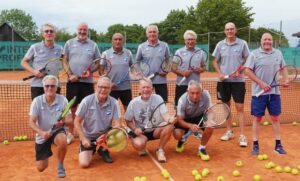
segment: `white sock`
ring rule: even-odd
[[[201,149],[205,149],[207,147],[205,146],[200,144],[199,147],[199,151]]]

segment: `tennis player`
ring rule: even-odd
[[[245,86],[245,81],[243,76],[236,78],[231,78],[225,79],[224,76],[228,75],[236,70],[239,66],[245,62],[249,54],[249,49],[245,41],[236,37],[237,30],[235,24],[230,22],[225,25],[225,32],[226,38],[218,43],[213,53],[214,58],[213,64],[215,69],[219,75],[220,81],[217,82],[217,98],[230,107],[230,103],[231,95],[235,103],[235,107],[237,111],[237,115],[240,129],[239,143],[241,147],[247,147],[247,139],[245,135],[244,128],[244,100],[246,91]],[[231,129],[231,119],[227,119],[227,130],[225,134],[221,138],[222,141],[228,141],[234,137],[233,131]]]
[[[111,89],[111,80],[107,77],[100,77],[97,82],[95,93],[88,96],[83,99],[78,108],[76,112],[76,117],[74,123],[75,128],[79,135],[80,142],[79,165],[83,168],[89,167],[92,161],[93,155],[96,151],[96,146],[90,143],[95,141],[100,136],[108,131],[113,127],[120,127],[120,109],[117,100],[110,96],[109,96]],[[113,161],[110,156],[109,151],[101,147],[99,147],[97,151],[99,156],[102,157],[103,161],[107,163],[112,163]]]
[[[64,108],[68,102],[66,98],[62,95],[56,94],[58,86],[58,80],[55,76],[51,75],[46,75],[42,81],[45,93],[33,99],[30,109],[30,113],[29,126],[36,132],[35,141],[36,162],[36,166],[39,172],[43,172],[47,168],[49,163],[48,158],[53,154],[50,146],[54,143],[57,147],[57,158],[58,162],[57,167],[57,171],[58,177],[62,178],[66,176],[64,165],[64,160],[67,150],[67,141],[64,123],[71,124],[73,120],[72,119],[71,113],[64,118],[66,119],[57,121]],[[54,124],[58,127],[60,127],[56,132],[52,133],[50,131]]]
[[[270,115],[272,121],[273,129],[275,136],[275,152],[279,154],[287,154],[281,143],[280,127],[281,101],[279,87],[270,88],[269,84],[273,81],[273,78],[277,70],[286,65],[282,54],[279,50],[273,48],[273,40],[272,35],[268,33],[263,33],[261,40],[261,47],[253,51],[250,55],[245,65],[246,69],[245,70],[246,75],[252,80],[252,92],[251,109],[251,113],[254,117],[253,124],[253,145],[252,154],[257,155],[259,154],[259,146],[258,139],[259,141],[260,123],[262,118],[265,114],[265,109],[267,108]],[[266,91],[262,96],[256,97],[255,95],[262,90]]]
[[[122,34],[120,33],[115,33],[112,37],[112,47],[101,54],[103,55],[101,56],[111,61],[112,66],[111,70],[107,76],[111,78],[112,84],[112,90],[110,94],[110,95],[116,99],[120,99],[123,104],[125,111],[129,103],[132,98],[131,83],[130,81],[125,81],[121,83],[118,86],[116,83],[121,80],[124,79],[124,76],[127,75],[129,68],[133,63],[133,57],[131,51],[123,47],[124,42],[124,38]],[[101,71],[100,74],[102,74]]]
[[[44,67],[47,62],[51,59],[56,58],[60,58],[62,54],[63,48],[59,45],[55,43],[56,31],[55,26],[49,23],[45,23],[42,27],[42,31],[43,41],[38,43],[33,44],[28,50],[21,62],[21,66],[26,70],[30,72],[36,76],[32,79],[31,86],[31,96],[32,100],[36,97],[41,95],[44,94],[44,88],[42,82],[42,80],[45,75],[41,72],[39,70]],[[53,73],[58,71],[59,70],[54,70],[50,72],[47,73],[49,74]],[[57,88],[57,93],[60,93],[60,87]],[[32,65],[30,65],[30,61],[32,61]]]
[[[170,51],[167,43],[163,42],[158,39],[159,31],[157,26],[155,25],[149,25],[146,30],[147,41],[139,45],[138,48],[136,55],[136,62],[140,62],[143,61],[149,64],[150,68],[150,75],[155,72],[159,72],[159,75],[155,76],[152,80],[154,89],[155,89],[156,94],[160,95],[163,99],[165,101],[169,100],[168,99],[168,91],[166,73],[161,70],[160,66],[165,59],[170,57]]]
[[[63,55],[64,66],[69,65],[68,72],[69,81],[67,82],[66,89],[66,94],[69,101],[76,95],[76,101],[71,110],[73,117],[75,117],[75,113],[77,106],[81,101],[85,97],[91,94],[93,94],[94,90],[93,78],[92,76],[85,78],[78,78],[92,62],[94,60],[101,57],[97,44],[88,38],[89,26],[85,23],[80,23],[77,28],[77,36],[74,38],[67,41],[64,47]],[[69,127],[70,134],[68,134],[68,144],[71,143],[74,137],[72,134],[73,132],[73,127]]]
[[[180,67],[173,72],[177,75],[177,76],[175,92],[175,105],[179,104],[178,103],[179,98],[186,92],[188,86],[188,82],[191,80],[195,80],[199,82],[200,82],[200,74],[204,72],[206,69],[205,61],[205,57],[195,57],[193,61],[199,61],[199,63],[196,63],[201,65],[201,68],[190,69],[189,67],[189,63],[192,55],[194,54],[192,53],[196,51],[200,48],[195,47],[197,42],[197,35],[194,31],[190,30],[188,30],[184,33],[183,38],[184,36],[185,47],[183,47],[179,49],[174,54],[182,58],[182,63]],[[178,85],[179,83],[186,76],[186,80],[180,85]]]
[[[127,126],[133,130],[137,137],[132,139],[132,144],[134,148],[138,151],[140,156],[146,155],[146,150],[145,152],[146,145],[148,141],[153,140],[160,139],[159,141],[158,148],[156,152],[157,158],[159,162],[166,162],[166,160],[164,148],[169,140],[173,130],[173,124],[164,127],[146,130],[143,133],[143,129],[145,126],[154,110],[159,104],[163,102],[163,99],[158,95],[153,93],[153,88],[151,80],[145,78],[145,79],[140,80],[139,85],[140,92],[140,96],[136,97],[130,102],[125,114],[125,119]],[[175,120],[170,120],[171,123]]]
[[[179,141],[178,142],[176,148],[176,152],[184,152],[184,145],[186,140],[182,140],[182,136],[190,130],[194,133],[202,131],[198,126],[199,122],[203,116],[204,111],[211,106],[211,98],[209,92],[206,90],[202,90],[202,87],[200,83],[194,80],[191,80],[188,85],[187,92],[182,95],[179,100],[177,108],[177,117],[178,121],[175,125],[174,134],[175,139]],[[198,154],[202,160],[209,160],[209,156],[206,150],[206,145],[210,138],[213,133],[213,128],[206,127],[208,128],[202,128],[203,135],[201,139],[201,142],[198,149]],[[200,127],[204,125],[201,123]]]

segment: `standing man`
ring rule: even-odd
[[[268,85],[270,85],[277,70],[286,65],[282,54],[279,50],[272,48],[273,42],[272,35],[268,33],[263,33],[261,40],[261,47],[253,51],[250,55],[245,65],[246,69],[245,71],[247,76],[252,80],[252,92],[251,109],[251,113],[254,117],[253,124],[253,145],[252,154],[257,155],[259,154],[259,143],[258,143],[260,128],[260,122],[265,114],[265,109],[267,108],[270,115],[272,121],[273,129],[275,136],[275,152],[279,154],[286,154],[286,152],[281,145],[280,128],[281,101],[279,87],[272,88]],[[260,96],[258,97],[254,96],[262,90],[266,91]]]
[[[98,137],[107,132],[113,127],[120,127],[120,109],[117,100],[110,96],[109,96],[111,89],[111,80],[107,77],[100,77],[98,80],[95,93],[88,96],[83,99],[78,108],[76,112],[76,117],[74,123],[76,129],[79,135],[80,141],[79,165],[83,168],[89,167],[92,161],[93,155],[96,151],[96,145],[90,143],[95,142]],[[113,161],[109,155],[109,151],[103,148],[104,147],[99,147],[97,151],[99,156],[107,163],[112,163]]]
[[[139,45],[138,48],[136,56],[136,61],[138,62],[143,61],[149,64],[150,68],[150,74],[148,75],[155,74],[156,72],[160,73],[152,79],[153,85],[155,89],[156,94],[160,95],[163,99],[165,101],[169,100],[168,99],[168,93],[166,73],[161,70],[160,66],[165,59],[170,57],[170,51],[168,46],[167,43],[160,41],[158,38],[159,31],[157,26],[155,25],[149,25],[146,30],[146,35],[148,39],[147,41]]]
[[[100,58],[100,52],[98,48],[97,44],[88,38],[88,33],[89,29],[87,23],[80,23],[77,28],[77,37],[71,39],[66,42],[63,53],[64,55],[63,59],[64,65],[66,70],[68,70],[68,74],[69,80],[66,86],[66,91],[67,99],[70,100],[75,96],[77,97],[76,101],[72,108],[72,114],[74,118],[77,105],[81,102],[82,99],[88,95],[92,94],[94,91],[93,76],[82,76],[83,73],[88,67],[95,59]],[[68,143],[71,143],[74,137],[71,133],[73,133],[73,127],[69,127],[70,134],[68,134]]]
[[[32,100],[36,97],[40,95],[44,94],[44,89],[42,83],[42,79],[46,75],[39,71],[39,70],[43,68],[49,60],[55,58],[59,58],[61,57],[63,48],[59,45],[54,42],[56,34],[55,26],[49,23],[45,23],[42,27],[42,35],[44,40],[42,42],[36,43],[32,45],[31,46],[25,55],[21,62],[21,66],[26,70],[33,74],[35,76],[32,80],[31,85],[31,96]],[[47,74],[52,74],[54,75],[60,70],[56,69],[58,70],[53,70]],[[57,88],[57,93],[60,93],[60,87]],[[29,61],[32,61],[32,66],[30,65]]]
[[[198,81],[191,80],[188,85],[187,92],[182,95],[179,100],[177,110],[177,117],[178,121],[175,125],[174,134],[175,139],[179,141],[178,142],[176,148],[176,152],[184,152],[184,144],[186,140],[182,140],[182,136],[190,130],[194,133],[200,132],[200,128],[198,126],[199,121],[202,119],[204,111],[208,109],[211,105],[211,98],[209,93],[207,90],[203,90],[201,85]],[[210,138],[213,132],[213,128],[206,127],[208,128],[202,128],[203,134],[198,150],[198,154],[202,160],[209,160],[209,156],[206,151],[206,145]],[[200,127],[204,125],[201,123]]]
[[[65,97],[56,93],[58,86],[58,79],[52,75],[48,75],[43,78],[42,82],[45,93],[35,98],[32,103],[30,109],[30,113],[29,126],[36,132],[35,141],[36,162],[36,166],[39,172],[43,172],[47,168],[49,163],[48,158],[52,156],[51,144],[55,144],[57,147],[57,158],[58,162],[57,167],[57,171],[58,177],[62,178],[66,176],[64,165],[64,160],[67,150],[67,141],[65,129],[63,126],[65,124],[63,123],[72,124],[72,119],[71,112],[62,120],[57,120],[60,116],[68,102]],[[60,127],[54,132],[50,131],[53,126]]]
[[[190,80],[194,80],[200,82],[200,73],[204,72],[206,70],[205,59],[206,57],[203,56],[202,51],[201,51],[194,56],[193,60],[193,64],[196,65],[201,65],[201,68],[199,68],[189,69],[189,62],[194,52],[199,51],[199,48],[195,47],[196,45],[197,39],[197,35],[194,31],[190,30],[187,30],[183,35],[185,43],[185,47],[183,47],[179,49],[174,54],[182,58],[182,63],[180,67],[173,72],[178,75],[177,76],[175,94],[175,105],[179,104],[178,103],[179,98],[185,93],[188,87],[188,84]],[[178,85],[179,83],[186,76],[186,80],[180,85]]]
[[[122,34],[120,33],[115,33],[112,37],[112,47],[109,49],[103,52],[102,56],[110,61],[112,65],[112,69],[111,70],[107,76],[111,78],[112,84],[112,90],[110,94],[110,95],[116,99],[120,99],[123,104],[125,111],[129,103],[132,98],[131,86],[131,82],[129,81],[125,81],[117,85],[118,81],[123,80],[125,76],[129,76],[128,71],[130,67],[133,63],[133,57],[131,51],[125,48],[123,48],[124,38]],[[100,72],[101,76],[104,73]]]
[[[147,79],[142,79],[139,84],[140,96],[136,97],[130,102],[125,114],[125,120],[127,123],[128,127],[132,129],[137,136],[137,137],[132,139],[132,144],[134,148],[138,151],[140,156],[146,155],[146,145],[148,141],[153,140],[160,139],[157,151],[156,152],[157,158],[159,162],[166,162],[166,160],[164,148],[169,140],[173,130],[173,124],[163,127],[142,131],[145,127],[150,117],[154,110],[159,104],[163,102],[163,99],[158,95],[153,93],[153,88],[151,80]],[[171,124],[174,120],[170,120]],[[169,121],[168,119],[163,121]]]
[[[228,75],[236,70],[239,66],[244,64],[249,54],[249,49],[246,42],[236,37],[237,30],[235,24],[230,22],[225,25],[225,32],[226,38],[218,43],[212,55],[215,57],[213,64],[216,71],[218,72],[220,80],[217,84],[217,98],[230,106],[231,95],[235,103],[235,107],[237,111],[237,115],[239,123],[240,131],[239,143],[241,147],[247,147],[247,140],[244,131],[244,99],[246,91],[245,86],[245,82],[243,74],[237,77],[225,79],[224,75]],[[227,119],[227,130],[225,134],[221,138],[222,141],[226,141],[231,139],[234,135],[231,129],[231,119]]]

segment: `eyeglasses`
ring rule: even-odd
[[[45,30],[44,33],[53,33],[55,31],[53,30]]]
[[[55,85],[44,85],[45,88],[55,88],[57,86]]]

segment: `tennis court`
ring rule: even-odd
[[[259,174],[263,180],[300,180],[300,176],[289,173],[276,173],[274,169],[265,169],[265,163],[272,161],[277,165],[282,167],[289,166],[296,169],[300,164],[300,159],[298,152],[300,148],[300,143],[298,137],[300,136],[299,125],[294,126],[290,123],[293,121],[299,121],[300,99],[296,96],[300,95],[300,83],[297,82],[288,88],[282,91],[282,99],[283,109],[282,119],[284,124],[282,124],[282,137],[283,145],[289,154],[285,155],[278,155],[273,152],[274,146],[274,137],[271,126],[262,127],[260,138],[260,149],[263,153],[268,155],[269,159],[264,161],[258,161],[256,156],[251,156],[251,144],[247,148],[243,148],[239,147],[238,142],[239,128],[234,128],[235,134],[235,138],[228,142],[221,142],[219,138],[225,130],[217,128],[207,146],[207,150],[211,158],[209,162],[204,162],[196,155],[199,142],[194,137],[190,137],[183,153],[180,154],[175,152],[176,141],[172,138],[166,147],[167,163],[161,165],[168,170],[174,180],[195,180],[191,173],[193,169],[201,170],[206,167],[210,170],[210,174],[201,180],[217,180],[217,176],[224,176],[225,180],[252,180],[253,174]],[[20,135],[27,135],[31,141],[13,142],[11,140],[9,145],[0,144],[0,180],[58,180],[56,177],[56,161],[54,156],[50,158],[50,167],[42,173],[38,172],[35,167],[33,133],[28,126],[28,110],[31,102],[30,97],[30,86],[28,82],[20,82],[21,78],[29,74],[24,72],[0,72],[1,78],[7,81],[0,81],[0,108],[1,112],[0,119],[0,140],[8,139],[12,140],[13,136]],[[78,147],[79,141],[77,140],[68,147],[68,152],[65,161],[65,165],[67,176],[64,180],[133,180],[135,176],[146,176],[148,181],[155,180],[167,180],[161,176],[160,171],[148,156],[144,157],[139,157],[130,145],[124,152],[111,154],[114,160],[114,164],[106,164],[100,159],[95,158],[91,167],[87,169],[80,169],[78,165]],[[251,117],[249,112],[250,108],[250,81],[247,81],[247,91],[245,105],[246,125],[246,135],[251,143]],[[206,72],[203,81],[203,86],[210,91],[214,102],[216,102],[215,94],[216,79],[210,77],[214,76]],[[174,90],[175,86],[172,75],[168,84],[169,88],[170,100],[174,100]],[[155,156],[155,151],[158,141],[153,141],[148,144],[148,149],[151,154]],[[239,167],[235,166],[235,162],[239,160],[243,161],[244,167]],[[239,170],[241,174],[238,178],[232,175],[233,170]],[[133,84],[134,96],[137,96],[136,84]],[[235,110],[233,110],[233,120],[235,120]],[[64,83],[62,93],[65,93]],[[57,149],[53,146],[55,153]],[[267,115],[265,120],[269,119]]]

